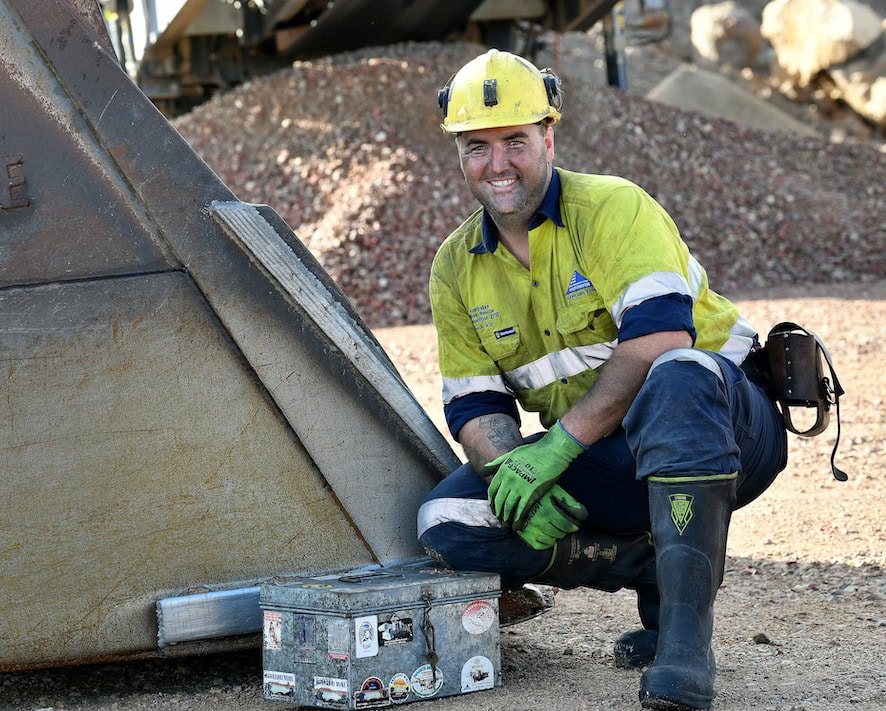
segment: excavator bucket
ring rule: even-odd
[[[3,483],[0,487],[0,670],[206,651],[256,632],[257,584],[270,577],[378,566],[421,557],[413,519],[421,498],[458,460],[336,285],[272,208],[240,203],[119,67],[95,0],[0,0],[0,414]]]

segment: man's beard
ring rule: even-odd
[[[525,191],[526,183],[521,181],[521,185],[525,189],[522,204],[514,210],[503,211],[498,208],[494,199],[478,189],[474,192],[474,196],[487,212],[499,229],[503,231],[510,231],[527,230],[530,223],[535,215],[543,200],[549,184],[550,174],[547,180],[538,182],[531,191]]]

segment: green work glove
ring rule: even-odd
[[[550,548],[561,538],[578,530],[580,523],[588,517],[587,509],[559,485],[555,485],[530,509],[523,527],[516,532],[523,541],[536,550],[542,550]]]
[[[519,529],[529,510],[545,493],[551,489],[568,465],[586,448],[563,429],[559,419],[542,438],[536,442],[520,446],[488,463],[485,468],[497,471],[488,488],[488,499],[494,513],[504,526]]]

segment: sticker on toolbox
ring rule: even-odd
[[[314,676],[314,697],[316,702],[319,706],[337,708],[347,708],[349,704],[348,682],[347,679]]]
[[[389,690],[378,677],[370,677],[363,682],[360,689],[354,693],[354,701],[356,709],[370,709],[391,705]]]
[[[461,691],[465,693],[493,688],[494,684],[494,669],[492,663],[487,657],[481,656],[475,656],[468,660],[462,668],[461,675]]]
[[[444,681],[442,671],[439,667],[433,668],[430,664],[426,664],[416,669],[411,678],[410,682],[413,693],[422,698],[428,698],[434,696],[440,689],[443,685]]]
[[[349,659],[350,640],[350,624],[345,620],[334,619],[329,621],[327,630],[328,650],[328,657],[335,660],[346,661]]]
[[[294,699],[296,692],[296,679],[294,674],[282,672],[263,670],[263,679],[264,695],[267,700],[288,699]]]
[[[282,616],[280,612],[270,611],[264,611],[263,620],[263,633],[264,649],[271,651],[281,651],[282,623]]]
[[[316,663],[316,654],[314,626],[314,617],[307,615],[295,615],[292,617],[293,637],[295,650],[294,655],[294,661],[297,663]]]
[[[378,627],[378,640],[379,646],[384,646],[407,643],[412,641],[414,635],[413,631],[414,627],[412,618],[402,617],[394,612],[390,618],[379,622]]]
[[[489,629],[495,621],[495,610],[489,602],[481,600],[470,603],[465,609],[462,615],[462,624],[465,630],[474,635],[483,633]]]
[[[407,702],[411,686],[409,677],[405,674],[401,673],[396,673],[391,679],[389,685],[389,699],[395,704]]]
[[[370,615],[356,618],[354,622],[356,645],[355,650],[355,656],[358,658],[377,656],[379,649],[379,642],[377,634],[378,620],[378,615]]]

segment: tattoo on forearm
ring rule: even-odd
[[[481,430],[487,430],[487,438],[495,447],[498,451],[505,452],[510,451],[522,442],[522,438],[519,431],[511,418],[497,415],[481,417],[478,424]]]

